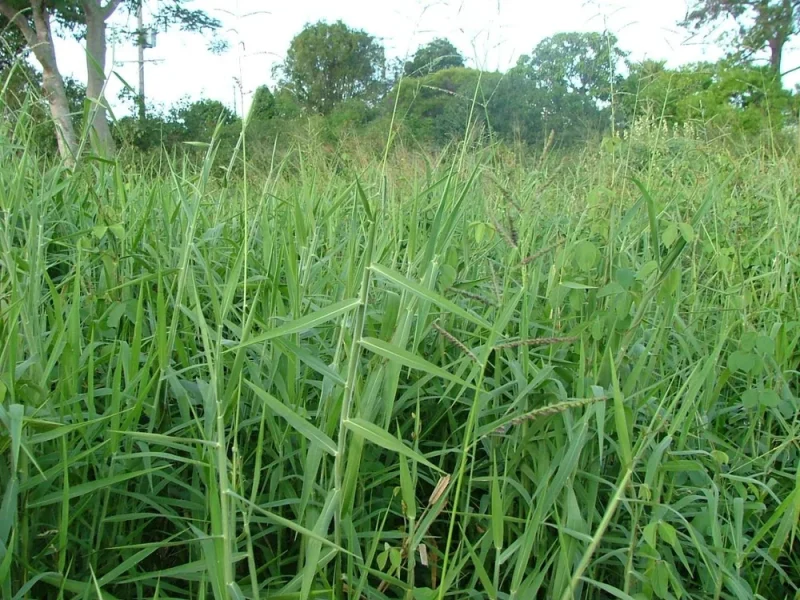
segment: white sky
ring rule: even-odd
[[[207,51],[209,36],[172,32],[159,34],[156,48],[146,51],[146,90],[149,104],[169,105],[183,97],[219,99],[232,107],[238,95],[233,78],[241,76],[246,106],[250,94],[258,85],[273,83],[272,66],[281,61],[291,41],[307,22],[342,20],[350,26],[363,29],[379,38],[385,46],[387,58],[412,54],[418,46],[436,37],[448,37],[468,58],[471,66],[504,70],[514,65],[519,54],[528,53],[541,39],[562,31],[601,31],[606,27],[618,36],[622,48],[631,52],[633,60],[645,58],[664,59],[672,66],[691,61],[720,58],[719,48],[694,41],[686,43],[687,34],[676,25],[686,12],[686,0],[276,0],[195,0],[191,7],[204,9],[224,23],[221,35],[231,43],[230,51],[218,57]],[[86,68],[83,49],[77,42],[61,40],[57,49],[61,71],[85,82]],[[136,50],[127,44],[111,48],[116,72],[133,87],[137,85]],[[113,77],[107,95],[120,114],[127,112],[115,98],[123,85]],[[800,64],[800,51],[793,48],[785,55],[784,70]],[[121,10],[113,22],[133,28],[136,19]],[[157,0],[145,0],[152,7]]]

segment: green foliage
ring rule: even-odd
[[[218,30],[222,25],[219,20],[211,16],[204,10],[191,8],[187,5],[191,4],[193,0],[171,0],[164,2],[159,2],[156,11],[153,15],[153,20],[162,31],[176,25],[182,32],[203,33]],[[129,10],[133,10],[141,0],[128,0]]]
[[[411,60],[404,64],[404,74],[408,76],[424,76],[434,72],[446,69],[464,67],[465,63],[463,55],[459,51],[449,40],[442,38],[437,38],[418,49]]]
[[[4,93],[0,101],[0,105],[7,116],[14,119],[17,112],[32,120],[33,125],[31,141],[39,151],[55,152],[57,148],[46,100],[43,95],[42,84],[42,74],[21,56],[0,71],[0,88]],[[70,77],[65,77],[64,84],[70,112],[76,125],[80,128],[84,117],[86,89],[82,83]]]
[[[170,110],[170,116],[172,120],[181,124],[186,138],[191,141],[200,141],[207,142],[211,141],[214,131],[218,124],[225,125],[234,124],[238,119],[234,112],[220,101],[205,99],[193,102],[183,101]]]
[[[509,141],[519,141],[540,146],[550,133],[550,130],[545,129],[545,114],[544,109],[546,93],[529,78],[523,69],[512,69],[501,78],[490,103],[491,122],[493,130]]]
[[[321,22],[307,26],[292,41],[285,60],[281,68],[284,85],[293,92],[299,103],[312,113],[329,114],[338,103],[355,98],[361,98],[367,101],[374,99],[379,91],[385,62],[383,47],[374,37],[361,30],[352,29],[340,21],[332,24]]]
[[[769,67],[780,79],[780,71],[785,47],[798,32],[800,25],[800,2],[796,0],[694,0],[690,6],[682,25],[695,31],[722,28],[721,41],[730,45],[737,53],[739,57],[749,61],[757,52],[766,51],[769,55]],[[725,25],[732,21],[737,25],[733,37]]]
[[[372,120],[375,115],[375,111],[360,100],[354,99],[338,104],[334,109],[327,117],[325,121],[330,139],[335,140],[341,140],[347,137],[359,136],[363,130],[364,126]]]
[[[262,122],[267,121],[275,117],[277,113],[275,96],[272,93],[268,86],[264,85],[257,88],[254,94],[249,112],[249,120],[252,122]]]
[[[86,35],[87,7],[102,12],[109,18],[117,9],[117,4],[131,15],[135,13],[143,0],[123,0],[119,3],[107,0],[51,0],[48,4],[54,18],[60,26],[81,40]],[[165,0],[157,3],[151,18],[156,27],[163,32],[175,26],[183,32],[204,33],[218,30],[223,24],[204,10],[191,8],[192,0]],[[140,34],[135,29],[124,29],[120,31],[131,39],[135,39]],[[29,4],[29,0],[12,0],[20,4]]]
[[[527,77],[535,81],[539,87],[554,95],[575,94],[595,103],[610,102],[613,90],[623,79],[623,70],[626,53],[619,48],[616,37],[609,33],[561,33],[545,39],[537,45],[529,56],[521,56],[516,67]]]
[[[9,26],[8,22],[0,15],[0,73],[6,72],[24,53],[26,46],[25,39],[17,28]]]
[[[137,117],[126,116],[119,119],[114,123],[113,132],[116,142],[122,146],[131,146],[143,152],[159,151],[163,148],[171,150],[180,146],[185,142],[198,140],[190,138],[184,125],[173,117],[166,116],[150,111],[144,120]]]
[[[304,112],[303,107],[294,92],[290,89],[286,87],[280,87],[274,95],[275,99],[275,115],[286,120],[297,119],[303,116]]]
[[[623,73],[626,53],[618,47],[616,37],[611,34],[589,33],[559,33],[540,42],[529,56],[522,56],[513,70],[515,77],[526,81],[539,92],[535,97],[536,109],[541,116],[542,126],[545,131],[553,130],[560,141],[568,143],[587,138],[587,132],[602,131],[610,121],[610,104],[614,99],[614,93],[624,79]]]
[[[701,63],[668,70],[663,63],[648,61],[631,66],[631,73],[621,94],[623,111],[630,123],[637,117],[662,120],[672,124],[692,123],[712,126],[755,135],[766,128],[780,129],[790,109],[791,94],[780,85],[780,81],[768,67],[738,66],[723,61],[717,64]]]
[[[440,70],[423,77],[404,80],[399,84],[398,116],[406,131],[418,139],[441,144],[463,135],[468,128],[478,123],[487,123],[487,108],[490,104],[490,99],[502,77],[500,73],[491,73],[462,67]],[[393,107],[398,90],[396,87],[385,101],[385,105]]]

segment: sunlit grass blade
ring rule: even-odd
[[[468,383],[445,370],[416,355],[393,344],[374,338],[365,338],[361,341],[361,345],[372,352],[389,360],[410,368],[415,369],[446,380],[462,385],[466,387],[471,387]]]
[[[269,409],[282,418],[294,429],[299,433],[305,437],[312,443],[317,445],[324,451],[333,456],[337,455],[337,449],[335,444],[332,439],[295,412],[258,386],[249,381],[245,382],[265,404]]]
[[[436,305],[447,313],[451,313],[486,329],[491,329],[491,325],[484,319],[464,309],[432,290],[421,285],[390,269],[374,263],[370,268],[374,272],[381,277],[395,284],[400,289],[411,293]]]
[[[227,351],[236,350],[240,348],[262,343],[277,338],[307,331],[349,312],[359,305],[359,299],[350,299],[341,301],[319,310],[313,313],[292,321],[263,334],[247,340],[235,347],[228,349]]]
[[[423,456],[407,446],[384,430],[374,424],[358,418],[353,418],[343,423],[347,428],[355,434],[384,449],[404,456],[410,459],[425,465],[436,471],[442,471]]]

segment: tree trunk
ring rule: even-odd
[[[782,73],[781,69],[784,50],[787,43],[795,31],[795,25],[797,18],[797,0],[783,0],[780,6],[774,9],[772,24],[772,33],[768,40],[768,44],[770,55],[769,64],[771,69],[780,81]]]
[[[43,0],[30,0],[32,25],[24,15],[4,1],[0,0],[0,13],[19,29],[43,70],[43,87],[54,123],[59,151],[66,164],[73,165],[78,149],[77,139],[71,116],[63,78],[58,68],[53,42],[49,16]]]
[[[778,33],[776,36],[769,40],[770,58],[770,68],[780,80],[781,74],[781,68],[783,51],[785,44],[785,38],[782,33]]]
[[[114,153],[115,145],[108,122],[107,102],[104,96],[104,88],[106,81],[106,76],[105,72],[107,56],[106,17],[103,13],[96,9],[86,10],[86,24],[87,98],[91,101],[92,127],[97,137],[100,152],[109,155]]]

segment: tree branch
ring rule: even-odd
[[[6,0],[0,0],[0,13],[11,23],[13,23],[22,34],[25,39],[27,44],[31,47],[35,46],[38,41],[35,30],[32,28],[23,14],[23,11],[18,11],[10,6]]]
[[[116,10],[122,2],[124,0],[109,0],[105,6],[101,8],[104,20],[107,20]]]

